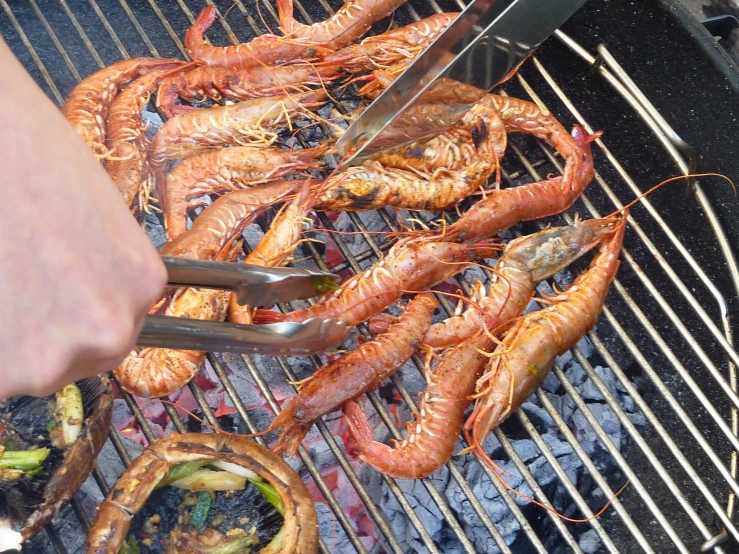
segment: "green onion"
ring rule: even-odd
[[[122,545],[120,549],[118,554],[140,554],[140,549],[138,543],[132,534]]]
[[[188,462],[174,466],[169,472],[167,476],[156,486],[155,490],[169,485],[174,482],[190,475],[204,465],[204,462],[193,461],[195,462]]]
[[[0,470],[7,469],[16,469],[26,471],[30,471],[39,468],[50,454],[50,448],[41,448],[36,450],[16,451],[11,451],[5,450],[0,457]]]
[[[80,435],[82,431],[82,426],[84,419],[84,410],[81,392],[76,385],[71,384],[64,387],[61,391],[56,394],[55,418],[62,431],[61,436],[63,446],[68,446],[74,443]]]
[[[261,481],[251,481],[265,497],[268,501],[280,514],[284,516],[284,507],[280,497],[275,488],[267,482]]]
[[[193,491],[207,490],[220,491],[231,491],[242,490],[245,488],[247,479],[243,477],[224,471],[213,471],[205,469],[199,469],[185,477],[172,482],[170,485],[177,488]]]
[[[312,284],[316,290],[321,293],[340,289],[340,286],[335,283],[331,277],[326,277],[320,276],[312,278]]]
[[[255,535],[250,535],[248,536],[240,537],[232,541],[222,544],[210,551],[213,554],[238,554],[244,551],[248,547],[254,544],[256,541]]]
[[[193,527],[199,531],[202,531],[205,527],[208,516],[212,503],[212,499],[210,495],[207,491],[203,490],[198,493],[197,501],[195,505],[191,516],[190,523]]]

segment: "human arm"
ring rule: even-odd
[[[51,394],[71,381],[113,369],[132,348],[149,305],[162,293],[167,274],[159,255],[129,211],[101,165],[12,54],[0,38],[0,196],[5,211],[0,218],[0,399],[22,393],[37,395]]]

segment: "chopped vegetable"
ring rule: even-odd
[[[261,477],[254,472],[237,464],[220,460],[209,464],[214,467],[246,478],[250,481],[262,481]]]
[[[167,486],[180,479],[187,477],[199,469],[204,465],[204,462],[194,461],[196,462],[188,462],[174,466],[169,472],[167,476],[157,485],[155,490]]]
[[[335,283],[331,277],[318,276],[312,279],[312,284],[317,292],[323,293],[340,289],[340,286]]]
[[[197,501],[193,509],[190,524],[199,531],[201,531],[205,528],[212,501],[210,494],[206,490],[201,490],[198,495]]]
[[[224,471],[213,471],[205,469],[200,469],[187,476],[170,483],[171,486],[182,489],[193,491],[205,490],[226,491],[243,490],[246,485],[246,478]]]
[[[57,427],[55,435],[52,440],[56,438],[57,446],[61,447],[73,444],[81,434],[84,417],[84,412],[82,395],[80,390],[74,383],[66,386],[59,392],[56,395],[55,418],[57,423]]]
[[[6,450],[0,457],[0,470],[5,470],[12,469],[26,471],[30,471],[39,468],[50,454],[50,448],[42,448],[34,450],[16,451]]]
[[[119,554],[140,554],[140,549],[137,541],[134,536],[129,536],[126,542],[123,543],[119,551]]]
[[[252,545],[257,541],[256,536],[252,534],[253,535],[243,536],[231,541],[223,543],[225,544],[220,545],[211,551],[212,554],[237,554],[242,553],[244,549]]]
[[[268,501],[280,514],[284,516],[284,506],[280,497],[275,488],[270,484],[260,480],[261,481],[251,481],[264,496]]]

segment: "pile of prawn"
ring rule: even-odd
[[[305,26],[293,18],[292,0],[277,0],[281,35],[265,34],[247,43],[224,47],[209,44],[204,34],[218,15],[214,6],[207,6],[184,36],[191,61],[137,58],[119,62],[88,77],[71,92],[62,112],[104,165],[134,215],[160,210],[169,241],[162,255],[235,262],[241,249],[241,233],[261,215],[284,204],[260,243],[246,258],[247,263],[276,267],[290,263],[317,211],[361,211],[387,207],[438,212],[454,207],[483,190],[481,196],[451,225],[415,231],[397,241],[380,261],[319,298],[312,307],[287,313],[239,305],[228,292],[192,288],[168,289],[149,313],[250,324],[338,317],[352,326],[367,322],[374,338],[319,369],[287,403],[267,431],[280,431],[275,450],[294,454],[311,425],[327,413],[342,410],[365,463],[395,478],[424,478],[448,461],[461,431],[466,434],[473,453],[486,460],[482,445],[487,434],[520,406],[544,379],[556,356],[567,350],[594,325],[616,273],[627,213],[553,228],[514,240],[502,247],[495,235],[519,223],[559,214],[574,204],[595,175],[590,143],[597,138],[576,125],[569,133],[553,115],[532,102],[489,93],[454,126],[439,135],[387,151],[358,166],[324,176],[322,156],[332,151],[342,127],[318,111],[357,83],[359,98],[373,99],[456,18],[457,13],[444,13],[356,42],[376,22],[392,13],[404,0],[350,0],[329,20]],[[426,355],[427,390],[404,440],[390,447],[376,441],[357,400],[397,370],[416,352]],[[203,352],[150,348],[133,351],[114,373],[120,386],[134,395],[160,398],[186,385],[203,364]],[[564,160],[563,174],[516,187],[500,188],[500,167],[511,133],[525,133],[549,143]],[[438,305],[429,289],[475,265],[487,266],[498,255],[489,283],[478,282],[452,318],[432,325],[431,318]],[[522,316],[539,283],[596,248],[592,265],[565,291],[544,300],[548,307]],[[296,131],[319,124],[330,138],[304,149],[291,149]],[[434,116],[445,99],[440,95],[407,116],[409,126]],[[147,106],[156,106],[164,121],[150,140],[142,113]],[[382,312],[405,296],[411,300],[399,318]],[[204,204],[203,196],[217,198],[195,218],[193,210]],[[451,82],[444,94],[457,92]],[[482,189],[492,178],[494,187]]]

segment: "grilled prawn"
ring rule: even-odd
[[[105,143],[105,122],[110,106],[121,87],[129,81],[150,71],[184,62],[174,59],[135,58],[118,62],[95,73],[81,81],[69,94],[62,109],[62,113],[93,152],[100,157],[106,156],[108,152]]]
[[[158,68],[137,79],[121,92],[112,103],[106,120],[107,144],[110,154],[105,163],[106,170],[117,187],[127,205],[136,212],[148,204],[149,182],[147,152],[149,142],[146,136],[146,130],[143,122],[142,113],[159,81],[174,71],[179,72],[186,62],[174,62]]]
[[[488,360],[484,353],[492,348],[493,340],[484,334],[478,334],[446,352],[441,362],[429,375],[427,386],[421,401],[419,412],[414,417],[414,421],[406,424],[407,434],[401,443],[392,439],[392,447],[376,441],[364,415],[358,405],[351,400],[343,407],[346,420],[358,444],[361,459],[376,470],[398,479],[419,479],[428,476],[447,462],[452,453],[464,420],[464,412],[469,404],[469,397],[474,393],[476,381],[482,373]]]
[[[308,25],[301,24],[293,18],[293,0],[277,0],[279,14],[280,26],[286,37],[291,43],[304,44],[314,44],[334,50],[352,43],[367,32],[374,23],[388,16],[398,7],[404,4],[406,0],[349,0],[332,16],[328,20]]]
[[[311,221],[308,216],[315,203],[316,192],[311,186],[311,180],[308,178],[298,194],[292,201],[278,216],[272,223],[262,239],[246,258],[245,263],[267,267],[281,267],[292,261],[295,250],[300,242],[300,237]],[[238,321],[242,323],[250,322],[252,310],[249,306],[239,304],[235,294],[230,294],[228,318],[232,321]]]
[[[308,108],[315,108],[325,96],[323,89],[312,92],[248,100],[232,105],[193,110],[176,116],[166,122],[157,132],[151,146],[151,164],[158,170],[162,170],[169,160],[188,157],[203,151],[229,144],[249,145],[268,144],[276,140],[277,136],[273,131],[290,125],[289,118],[304,117],[311,117]]]
[[[305,92],[306,88],[323,87],[339,75],[337,68],[326,66],[318,68],[308,64],[292,64],[288,66],[263,66],[243,68],[231,68],[203,66],[168,77],[160,83],[157,93],[157,105],[166,117],[171,118],[178,108],[176,102],[178,98],[191,102],[209,99],[219,102],[225,99],[238,100],[283,95],[288,93]]]
[[[253,67],[263,65],[275,65],[297,61],[308,61],[322,54],[327,54],[331,51],[319,45],[297,41],[290,40],[270,34],[259,36],[249,42],[227,47],[219,47],[213,46],[205,39],[204,34],[215,19],[216,13],[214,5],[209,5],[202,10],[192,27],[188,29],[185,35],[185,46],[190,57],[194,60],[200,60],[212,66],[220,66],[232,68],[239,67]]]
[[[421,341],[431,322],[431,317],[438,304],[431,294],[420,294],[412,300],[398,322],[382,335],[318,370],[300,389],[298,395],[289,401],[268,430],[281,430],[275,450],[294,454],[313,423],[322,416],[338,409],[346,402],[379,385],[381,381],[394,373],[408,360]]]
[[[564,174],[560,176],[521,186],[494,190],[468,210],[461,219],[447,229],[446,240],[475,241],[497,234],[521,221],[530,221],[562,212],[573,204],[592,180],[594,171],[590,142],[596,139],[600,134],[589,135],[579,126],[575,124],[571,136],[553,116],[543,113],[539,107],[532,103],[512,98],[490,95],[491,100],[499,111],[507,131],[531,134],[550,143],[565,159]]]
[[[408,237],[397,242],[384,257],[373,266],[362,273],[355,275],[342,284],[340,289],[322,296],[309,308],[284,314],[272,311],[257,310],[254,321],[263,323],[277,321],[301,322],[314,317],[323,319],[334,318],[339,319],[352,326],[362,322],[396,302],[406,292],[423,291],[468,268],[471,261],[491,257],[499,248],[491,243],[463,244],[435,241],[425,237],[415,238]]]
[[[507,333],[493,354],[483,375],[477,383],[475,408],[465,424],[465,430],[471,432],[473,445],[479,455],[484,456],[482,444],[491,430],[499,425],[523,403],[541,384],[550,370],[556,357],[573,347],[594,325],[603,308],[606,296],[620,264],[619,259],[627,218],[626,214],[619,218],[611,239],[602,243],[588,270],[578,277],[567,290],[547,299],[551,305],[522,317]]]
[[[512,241],[498,263],[490,295],[477,302],[478,309],[468,311],[464,317],[451,318],[430,328],[422,344],[430,344],[429,337],[445,343],[432,345],[438,347],[454,346],[444,353],[442,361],[428,375],[428,382],[419,411],[408,425],[405,440],[390,447],[374,440],[371,430],[359,407],[352,403],[345,406],[345,415],[358,443],[361,459],[374,468],[395,478],[411,479],[425,477],[439,469],[451,456],[464,421],[464,414],[489,358],[483,353],[491,350],[509,322],[521,315],[531,297],[536,283],[562,269],[598,244],[607,243],[621,223],[612,217],[581,222],[574,225],[550,229]]]
[[[507,244],[502,256],[498,259],[488,287],[478,284],[468,307],[463,314],[456,315],[432,326],[424,339],[424,344],[439,349],[453,347],[486,328],[497,336],[505,324],[522,313],[535,291],[536,284],[549,278],[578,259],[612,234],[615,224],[613,218],[579,221],[572,225],[547,229],[531,235],[518,238]],[[374,333],[382,332],[395,319],[388,314],[379,314],[370,320],[370,327]]]
[[[201,259],[234,260],[236,251],[231,245],[243,229],[261,210],[286,199],[302,187],[303,182],[296,180],[278,182],[249,190],[235,192],[220,198],[196,218],[191,229],[163,248],[161,255]],[[122,387],[132,394],[145,397],[159,397],[172,393],[186,385],[199,369],[205,354],[197,351],[181,351],[163,348],[145,348],[140,351],[133,351],[115,370],[115,376]],[[177,317],[206,320],[224,320],[228,306],[229,292],[208,289],[183,288],[174,291],[152,307],[151,312]]]
[[[306,170],[319,168],[315,160],[325,152],[325,147],[300,150],[270,147],[235,146],[200,154],[186,159],[172,169],[166,177],[163,192],[164,215],[168,238],[172,240],[185,232],[187,211],[192,208],[191,201],[204,195],[241,190],[259,185]]]
[[[420,174],[415,172],[392,168],[387,168],[375,161],[366,161],[362,165],[351,167],[327,180],[324,191],[318,199],[317,210],[359,211],[389,207],[433,211],[442,210],[453,206],[480,188],[494,171],[497,165],[482,159],[465,168],[454,172],[443,168],[437,169],[430,174]]]
[[[445,12],[436,14],[421,20],[384,33],[366,38],[358,44],[351,44],[335,52],[324,57],[317,65],[322,66],[338,66],[346,72],[353,73],[388,67],[397,63],[415,59],[425,49],[444,31],[459,14],[452,12]]]

